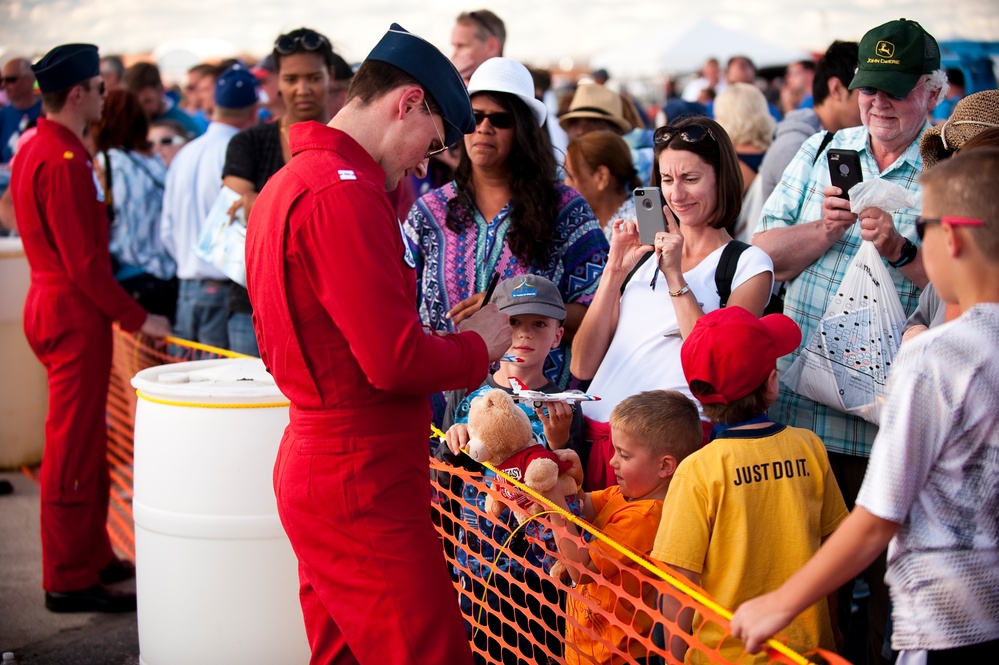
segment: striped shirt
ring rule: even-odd
[[[797,351],[778,360],[778,371],[786,372],[813,335],[861,242],[859,223],[855,224],[815,262],[787,284],[784,312],[801,327],[802,344]],[[757,233],[815,221],[822,217],[823,190],[831,184],[825,157],[816,158],[816,152],[824,135],[820,132],[807,140],[784,172],[781,180],[764,206]],[[790,392],[782,383],[780,396],[770,411],[771,418],[790,425],[811,430],[818,434],[830,451],[868,458],[878,426]],[[829,144],[829,148],[858,150],[865,182],[877,178],[900,185],[921,198],[918,177],[923,169],[919,148],[921,133],[894,163],[881,173],[870,149],[867,130],[862,126],[839,131]],[[908,316],[916,309],[920,289],[899,271],[889,267],[904,310]],[[903,236],[918,244],[914,221],[920,212],[918,207],[890,211],[896,227]]]

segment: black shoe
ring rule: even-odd
[[[59,613],[80,612],[131,612],[136,610],[136,594],[109,590],[100,583],[86,589],[68,592],[45,592],[45,606],[50,611]]]
[[[113,584],[134,578],[136,573],[135,565],[130,561],[116,558],[115,560],[99,572],[99,578],[101,583],[107,585]]]

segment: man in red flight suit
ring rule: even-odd
[[[394,24],[355,74],[346,105],[328,125],[305,121],[290,128],[291,161],[265,185],[249,218],[246,255],[248,286],[262,359],[291,403],[290,419],[273,473],[279,513],[300,563],[300,597],[314,663],[470,665],[472,656],[438,538],[429,517],[430,490],[426,444],[430,420],[429,392],[480,386],[491,360],[499,359],[511,343],[508,318],[489,305],[467,321],[459,334],[439,335],[424,331],[417,316],[415,264],[387,194],[407,174],[425,175],[429,154],[455,142],[475,127],[467,92],[457,71],[435,47]]]
[[[18,226],[32,274],[26,301],[23,325],[29,344],[48,372],[49,402],[40,486],[43,581],[47,609],[57,612],[135,610],[135,595],[112,591],[103,585],[134,575],[131,565],[118,560],[112,551],[106,527],[110,487],[105,412],[112,353],[112,322],[118,320],[124,329],[159,336],[170,334],[168,319],[147,313],[113,280],[109,255],[109,229],[103,196],[82,138],[86,125],[101,118],[105,88],[99,74],[99,57],[95,45],[72,44],[56,47],[33,66],[47,116],[38,120],[37,135],[20,151],[12,173],[11,187]]]

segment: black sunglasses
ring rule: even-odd
[[[277,53],[281,55],[290,55],[300,51],[315,51],[320,49],[328,42],[324,35],[314,32],[309,32],[293,37],[287,35],[283,35],[278,38],[274,44],[274,48]]]
[[[509,112],[497,112],[489,113],[473,110],[473,115],[477,126],[487,119],[494,128],[501,129],[508,129],[514,127],[515,121],[514,115]]]
[[[4,85],[13,84],[19,80],[20,76],[8,76],[6,77],[0,77],[0,84]]]
[[[185,137],[177,136],[167,136],[165,137],[160,137],[155,143],[161,146],[167,147],[174,146],[178,146],[183,145],[186,141]]]
[[[676,137],[678,137],[687,143],[697,143],[709,137],[713,140],[717,141],[710,128],[699,125],[690,125],[682,128],[677,128],[670,126],[661,127],[656,130],[653,137],[653,141],[655,145],[660,145],[667,144]]]
[[[915,219],[915,226],[918,238],[922,241],[924,236],[926,224],[933,223],[945,223],[951,226],[973,226],[980,227],[985,225],[984,221],[979,219],[953,216],[946,216],[938,218],[925,218],[920,216]]]

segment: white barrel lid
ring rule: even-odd
[[[140,371],[131,381],[132,386],[145,395],[156,398],[212,403],[232,401],[241,403],[262,401],[273,402],[287,401],[276,385],[274,379],[266,370],[262,360],[238,358],[205,360],[161,365]]]

